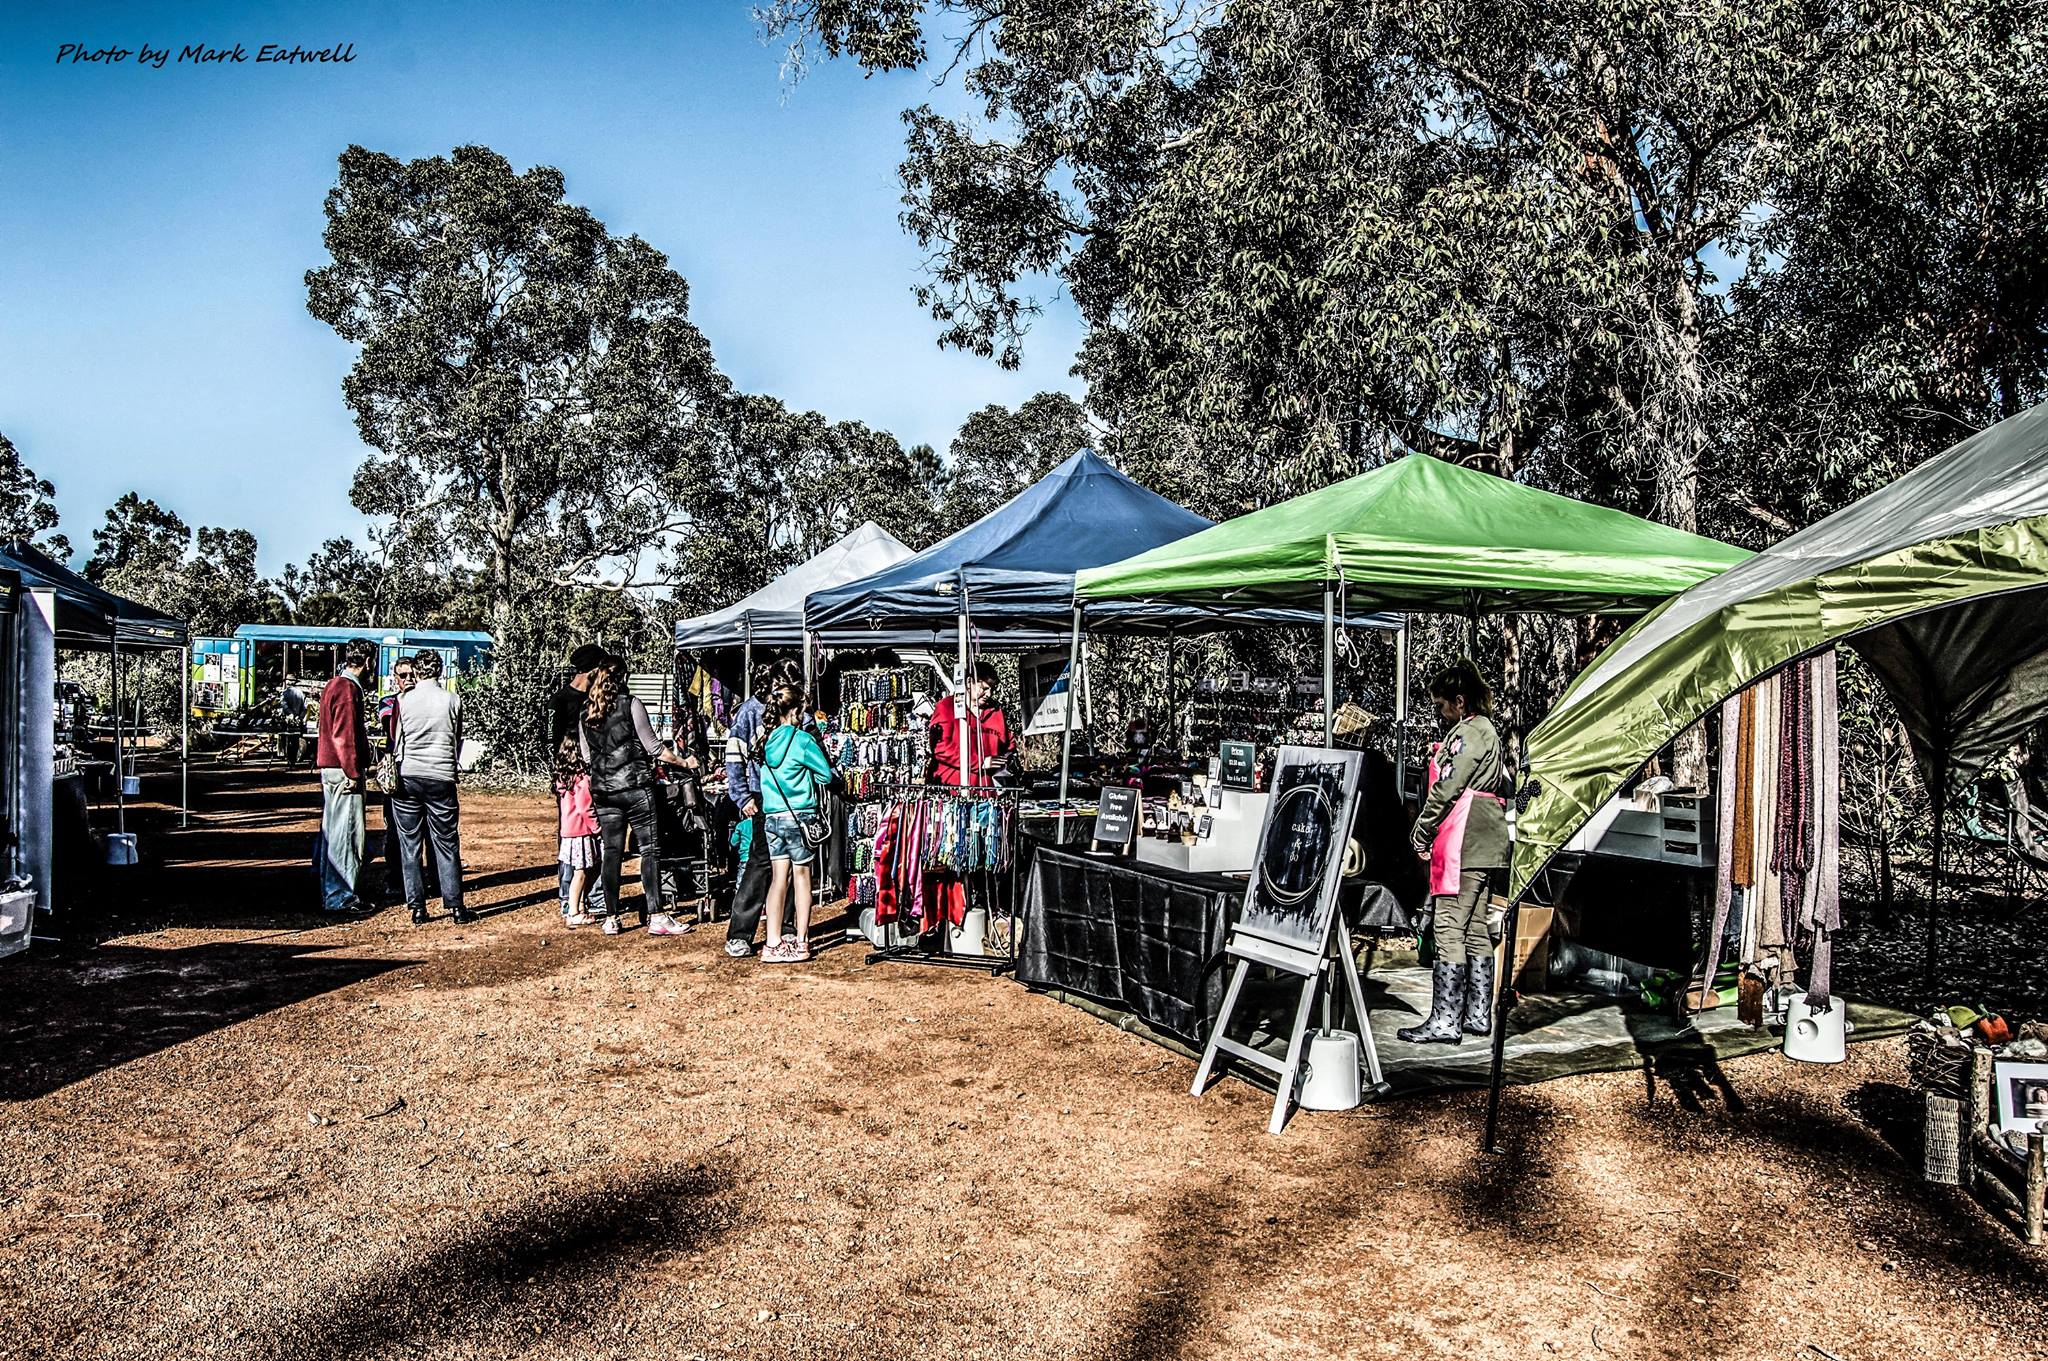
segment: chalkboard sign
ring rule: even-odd
[[[1363,764],[1361,752],[1289,746],[1280,748],[1269,802],[1239,929],[1270,941],[1313,952],[1322,950],[1335,906],[1344,853]]]
[[[1255,744],[1247,742],[1225,741],[1220,744],[1221,764],[1221,779],[1224,784],[1240,788],[1252,788],[1254,781],[1257,751]]]
[[[1093,840],[1108,846],[1123,847],[1130,843],[1137,824],[1140,806],[1140,790],[1128,787],[1106,787],[1100,792]]]

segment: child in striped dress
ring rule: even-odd
[[[565,738],[557,751],[554,783],[559,815],[559,863],[569,871],[569,890],[561,905],[566,928],[593,925],[599,920],[585,911],[585,897],[592,873],[602,868],[602,853],[589,776],[573,738]]]

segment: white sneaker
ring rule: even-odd
[[[597,924],[600,919],[586,912],[578,911],[564,916],[563,921],[564,926],[571,929]]]
[[[647,934],[655,936],[676,936],[688,933],[693,928],[689,925],[679,923],[668,913],[656,913],[651,916],[646,926]]]
[[[616,913],[605,916],[602,920],[602,933],[608,936],[614,936],[622,933],[622,926]]]
[[[750,942],[729,938],[725,945],[725,952],[729,957],[738,958],[745,958],[750,956],[753,952]]]

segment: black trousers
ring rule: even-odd
[[[600,826],[603,848],[603,880],[605,900],[614,915],[623,910],[619,895],[628,826],[632,829],[643,889],[643,917],[666,910],[660,870],[661,843],[658,793],[652,785],[620,791],[593,790],[593,807]]]
[[[425,906],[426,886],[422,863],[423,854],[430,846],[436,870],[440,895],[445,906],[457,913],[464,907],[459,848],[459,809],[456,783],[450,780],[403,776],[389,802],[389,815],[396,823],[403,888],[408,907],[418,910]]]
[[[764,913],[770,877],[771,861],[767,845],[764,809],[756,796],[756,812],[752,820],[751,843],[746,864],[735,888],[728,926],[728,940],[739,940],[751,944]]]

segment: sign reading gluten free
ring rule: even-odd
[[[1099,798],[1093,838],[1099,845],[1121,848],[1130,844],[1136,829],[1140,806],[1140,791],[1133,787],[1104,787]]]

